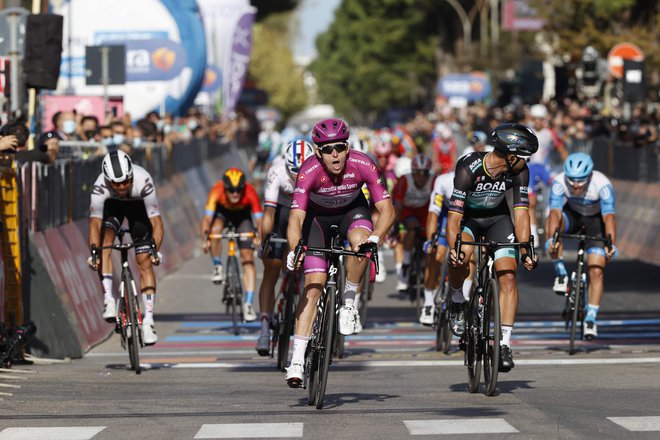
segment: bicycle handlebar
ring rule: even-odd
[[[583,226],[578,234],[560,233],[559,228],[558,227],[553,235],[553,244],[558,242],[559,237],[564,238],[568,238],[575,239],[581,241],[595,241],[604,243],[606,247],[610,250],[612,249],[612,237],[609,233],[606,238],[601,237],[591,236],[586,235],[586,228]]]
[[[493,241],[481,242],[471,241],[473,242],[466,241],[462,241],[462,234],[458,232],[455,245],[455,250],[458,257],[461,262],[465,257],[465,253],[461,249],[461,245],[483,246],[487,247],[489,253],[490,252],[498,248],[509,247],[524,247],[528,249],[528,254],[533,261],[535,259],[534,238],[531,234],[530,237],[529,242],[499,242]]]
[[[216,234],[214,233],[206,233],[205,236],[206,240],[215,239],[229,239],[252,238],[257,238],[257,234],[253,232],[239,232],[241,233],[229,231],[225,233]]]
[[[298,262],[302,254],[307,251],[317,252],[329,255],[344,256],[350,256],[369,259],[374,262],[377,274],[379,270],[379,265],[377,247],[376,243],[365,243],[360,246],[363,249],[369,249],[362,251],[357,251],[347,250],[343,248],[325,248],[311,247],[304,245],[302,238],[296,247],[294,255],[294,262]]]

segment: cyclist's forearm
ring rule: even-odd
[[[211,220],[212,220],[210,217],[205,215],[202,221],[201,228],[201,235],[203,238],[205,234],[209,232],[211,224]]]
[[[530,217],[528,209],[516,209],[514,212],[514,228],[516,237],[519,242],[529,242],[531,232],[530,227]]]
[[[305,218],[305,211],[298,209],[292,209],[289,219],[287,230],[287,238],[290,250],[294,250],[298,244],[301,238],[302,230],[303,223]]]
[[[100,246],[100,232],[102,224],[102,219],[98,218],[89,218],[89,228],[88,239],[89,247],[96,246],[96,247]]]
[[[380,238],[384,237],[389,231],[394,221],[395,215],[395,211],[393,206],[390,200],[382,200],[375,204],[377,210],[379,214],[377,222],[374,226],[374,230],[372,234],[377,236]]]
[[[458,234],[460,229],[460,225],[463,215],[450,211],[448,214],[447,224],[446,229],[448,245],[450,249],[453,249],[455,246],[457,234]]]
[[[550,212],[548,220],[548,233],[551,237],[555,232],[558,227],[559,229],[560,223],[561,215],[561,210],[557,209],[552,209]]]
[[[157,250],[160,250],[164,235],[164,231],[162,219],[160,216],[150,217],[150,221],[152,226],[152,236],[156,244]]]
[[[429,212],[427,218],[426,226],[427,236],[430,240],[437,230],[437,227],[438,215],[434,212]]]
[[[611,235],[612,239],[612,244],[616,244],[616,218],[614,214],[609,214],[604,216],[603,220],[605,225],[605,236]]]
[[[269,234],[273,231],[275,209],[269,207],[265,207],[264,215],[261,221],[261,226],[259,231],[260,237],[264,237]]]

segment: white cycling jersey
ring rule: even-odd
[[[550,209],[563,209],[566,202],[571,209],[580,214],[586,216],[615,214],[615,199],[612,185],[609,179],[602,173],[594,170],[591,179],[586,190],[579,195],[574,194],[572,189],[565,181],[565,173],[563,172],[556,176],[553,180],[552,189],[550,197]]]
[[[436,215],[441,215],[443,208],[447,209],[452,194],[454,177],[455,173],[453,171],[441,175],[436,178],[430,198],[429,211],[438,214]]]
[[[290,207],[292,202],[292,194],[295,187],[295,183],[291,178],[289,173],[288,173],[285,160],[280,156],[273,161],[268,173],[264,193],[264,206],[275,208],[279,205]]]
[[[143,200],[149,218],[155,217],[160,215],[158,201],[152,177],[143,167],[133,164],[133,181],[130,192],[126,198],[120,198],[119,196],[106,181],[102,172],[94,183],[91,196],[90,213],[90,217],[95,218],[103,218],[103,213],[105,201],[109,199],[130,200]]]
[[[529,163],[533,164],[537,163],[545,166],[548,165],[551,152],[554,146],[554,141],[551,130],[546,127],[537,132],[535,132],[538,140],[538,148],[537,152],[531,155]]]

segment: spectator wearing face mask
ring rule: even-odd
[[[59,140],[73,140],[77,129],[77,125],[74,113],[69,111],[64,111],[60,112],[56,112],[52,117],[53,129],[49,133],[50,133]]]
[[[98,129],[99,123],[97,117],[88,115],[89,116],[83,116],[80,122],[80,133],[76,136],[78,140],[86,141],[91,142],[97,141],[96,137],[98,133]]]

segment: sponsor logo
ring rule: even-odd
[[[312,166],[307,170],[303,173],[306,175],[308,175],[320,166],[318,163]]]
[[[359,185],[354,183],[349,183],[351,184],[345,184],[337,186],[325,187],[319,188],[317,191],[318,194],[333,192],[338,192],[356,189],[360,186]]]
[[[491,191],[489,190],[498,191],[504,191],[506,190],[506,186],[505,182],[496,182],[492,183],[489,182],[485,183],[478,183],[475,189],[475,192],[486,191]]]
[[[558,183],[553,184],[552,191],[554,194],[559,195],[563,195],[564,193],[564,189],[561,183],[556,182]]]
[[[612,196],[612,194],[610,189],[607,185],[606,187],[603,187],[600,192],[600,198],[606,200],[611,198]]]
[[[327,182],[327,178],[326,176],[322,176],[320,180],[322,182],[320,183],[324,183]]]
[[[374,173],[377,169],[376,166],[372,164],[371,167],[371,169]]]
[[[439,207],[442,206],[443,198],[444,197],[440,194],[436,194],[434,200],[434,204]]]
[[[528,187],[526,186],[521,186],[520,188],[520,192],[522,192],[527,193],[528,191]]]
[[[297,201],[293,200],[292,203],[291,207],[294,208],[299,208],[299,205]]]
[[[299,180],[301,181],[305,180],[305,175],[303,174],[299,174],[298,177]]]
[[[467,195],[466,194],[465,192],[455,188],[452,193],[452,195],[458,197],[463,198]]]
[[[294,191],[295,193],[300,194],[305,194],[306,192],[306,190],[304,188],[296,187]]]
[[[469,171],[474,171],[481,163],[481,159],[479,158],[475,160],[467,167],[471,170]]]
[[[145,198],[149,195],[154,192],[154,186],[152,183],[148,183],[142,190],[140,196],[142,197],[140,198]]]
[[[355,178],[355,174],[351,172],[352,173],[346,173],[342,176],[345,178]]]
[[[464,201],[462,200],[455,200],[453,203],[454,206],[459,207],[464,207]]]

